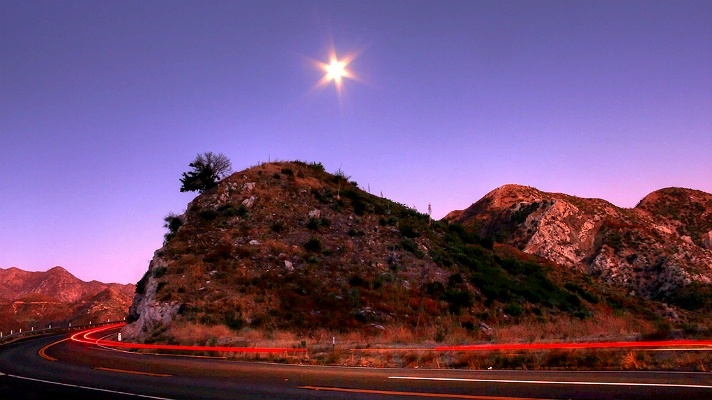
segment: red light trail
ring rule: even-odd
[[[591,349],[642,348],[684,349],[689,351],[693,347],[701,347],[694,350],[712,350],[712,340],[670,340],[666,341],[627,341],[605,342],[568,342],[546,343],[501,343],[449,346],[439,346],[431,348],[409,348],[395,349],[383,348],[353,349],[361,351],[463,351],[539,350],[564,349]],[[307,348],[267,347],[194,346],[182,345],[150,344],[122,342],[90,337],[97,333],[123,326],[123,322],[79,332],[71,336],[71,340],[78,342],[100,345],[110,347],[120,347],[136,349],[169,350],[257,353],[307,352]]]
[[[70,337],[73,341],[111,347],[120,347],[136,349],[169,350],[196,351],[227,352],[262,353],[307,352],[306,348],[268,347],[241,347],[219,346],[199,346],[177,345],[147,344],[114,341],[97,338],[92,338],[91,335],[108,330],[116,328],[125,324],[121,323],[119,324],[105,326],[77,333]]]

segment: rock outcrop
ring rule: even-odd
[[[450,213],[445,219],[464,224],[482,236],[513,245],[528,253],[544,257],[554,262],[603,279],[627,290],[654,299],[664,299],[673,295],[681,288],[696,282],[703,284],[712,284],[712,252],[710,248],[710,231],[712,227],[712,195],[701,191],[678,188],[663,189],[649,194],[633,209],[620,208],[600,199],[585,199],[558,193],[546,193],[530,187],[515,185],[506,185],[494,190],[465,210]]]
[[[232,175],[222,180],[217,187],[196,197],[180,217],[183,224],[155,254],[146,274],[139,284],[123,334],[127,340],[144,341],[177,319],[199,323],[221,323],[234,328],[244,326],[289,327],[297,331],[321,327],[341,328],[363,323],[378,324],[394,319],[395,313],[382,297],[390,295],[385,289],[391,285],[400,288],[419,287],[425,282],[445,282],[450,273],[425,256],[430,238],[413,231],[405,238],[401,232],[404,223],[427,225],[427,216],[408,208],[362,191],[345,177],[326,173],[320,164],[293,162],[263,164]]]
[[[150,274],[147,274],[145,279],[141,281],[140,286],[128,311],[129,321],[135,323],[128,324],[122,331],[125,337],[132,338],[143,337],[146,333],[158,328],[166,326],[175,318],[179,310],[179,304],[175,301],[157,301],[156,294],[158,290],[160,271],[165,271],[166,267],[166,262],[162,257],[155,255],[149,267]]]

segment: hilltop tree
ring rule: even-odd
[[[181,179],[182,185],[180,189],[181,192],[196,191],[202,193],[215,187],[220,180],[229,175],[232,171],[231,161],[223,154],[219,153],[206,152],[198,155],[189,165],[193,170],[183,173]]]

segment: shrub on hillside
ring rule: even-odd
[[[322,246],[321,241],[317,238],[311,237],[304,245],[305,250],[306,250],[310,252],[317,253],[321,252],[322,248]]]
[[[164,236],[164,244],[171,240],[174,237],[178,230],[183,224],[183,222],[179,215],[171,212],[164,218],[164,227],[169,230]]]
[[[412,225],[408,224],[405,224],[401,226],[399,230],[402,236],[403,236],[410,239],[418,238],[419,234]]]

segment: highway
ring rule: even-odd
[[[592,372],[390,369],[307,366],[233,361],[222,359],[139,354],[68,340],[69,333],[28,339],[0,346],[0,392],[5,399],[143,399],[447,399],[712,399],[712,373],[654,372]]]

